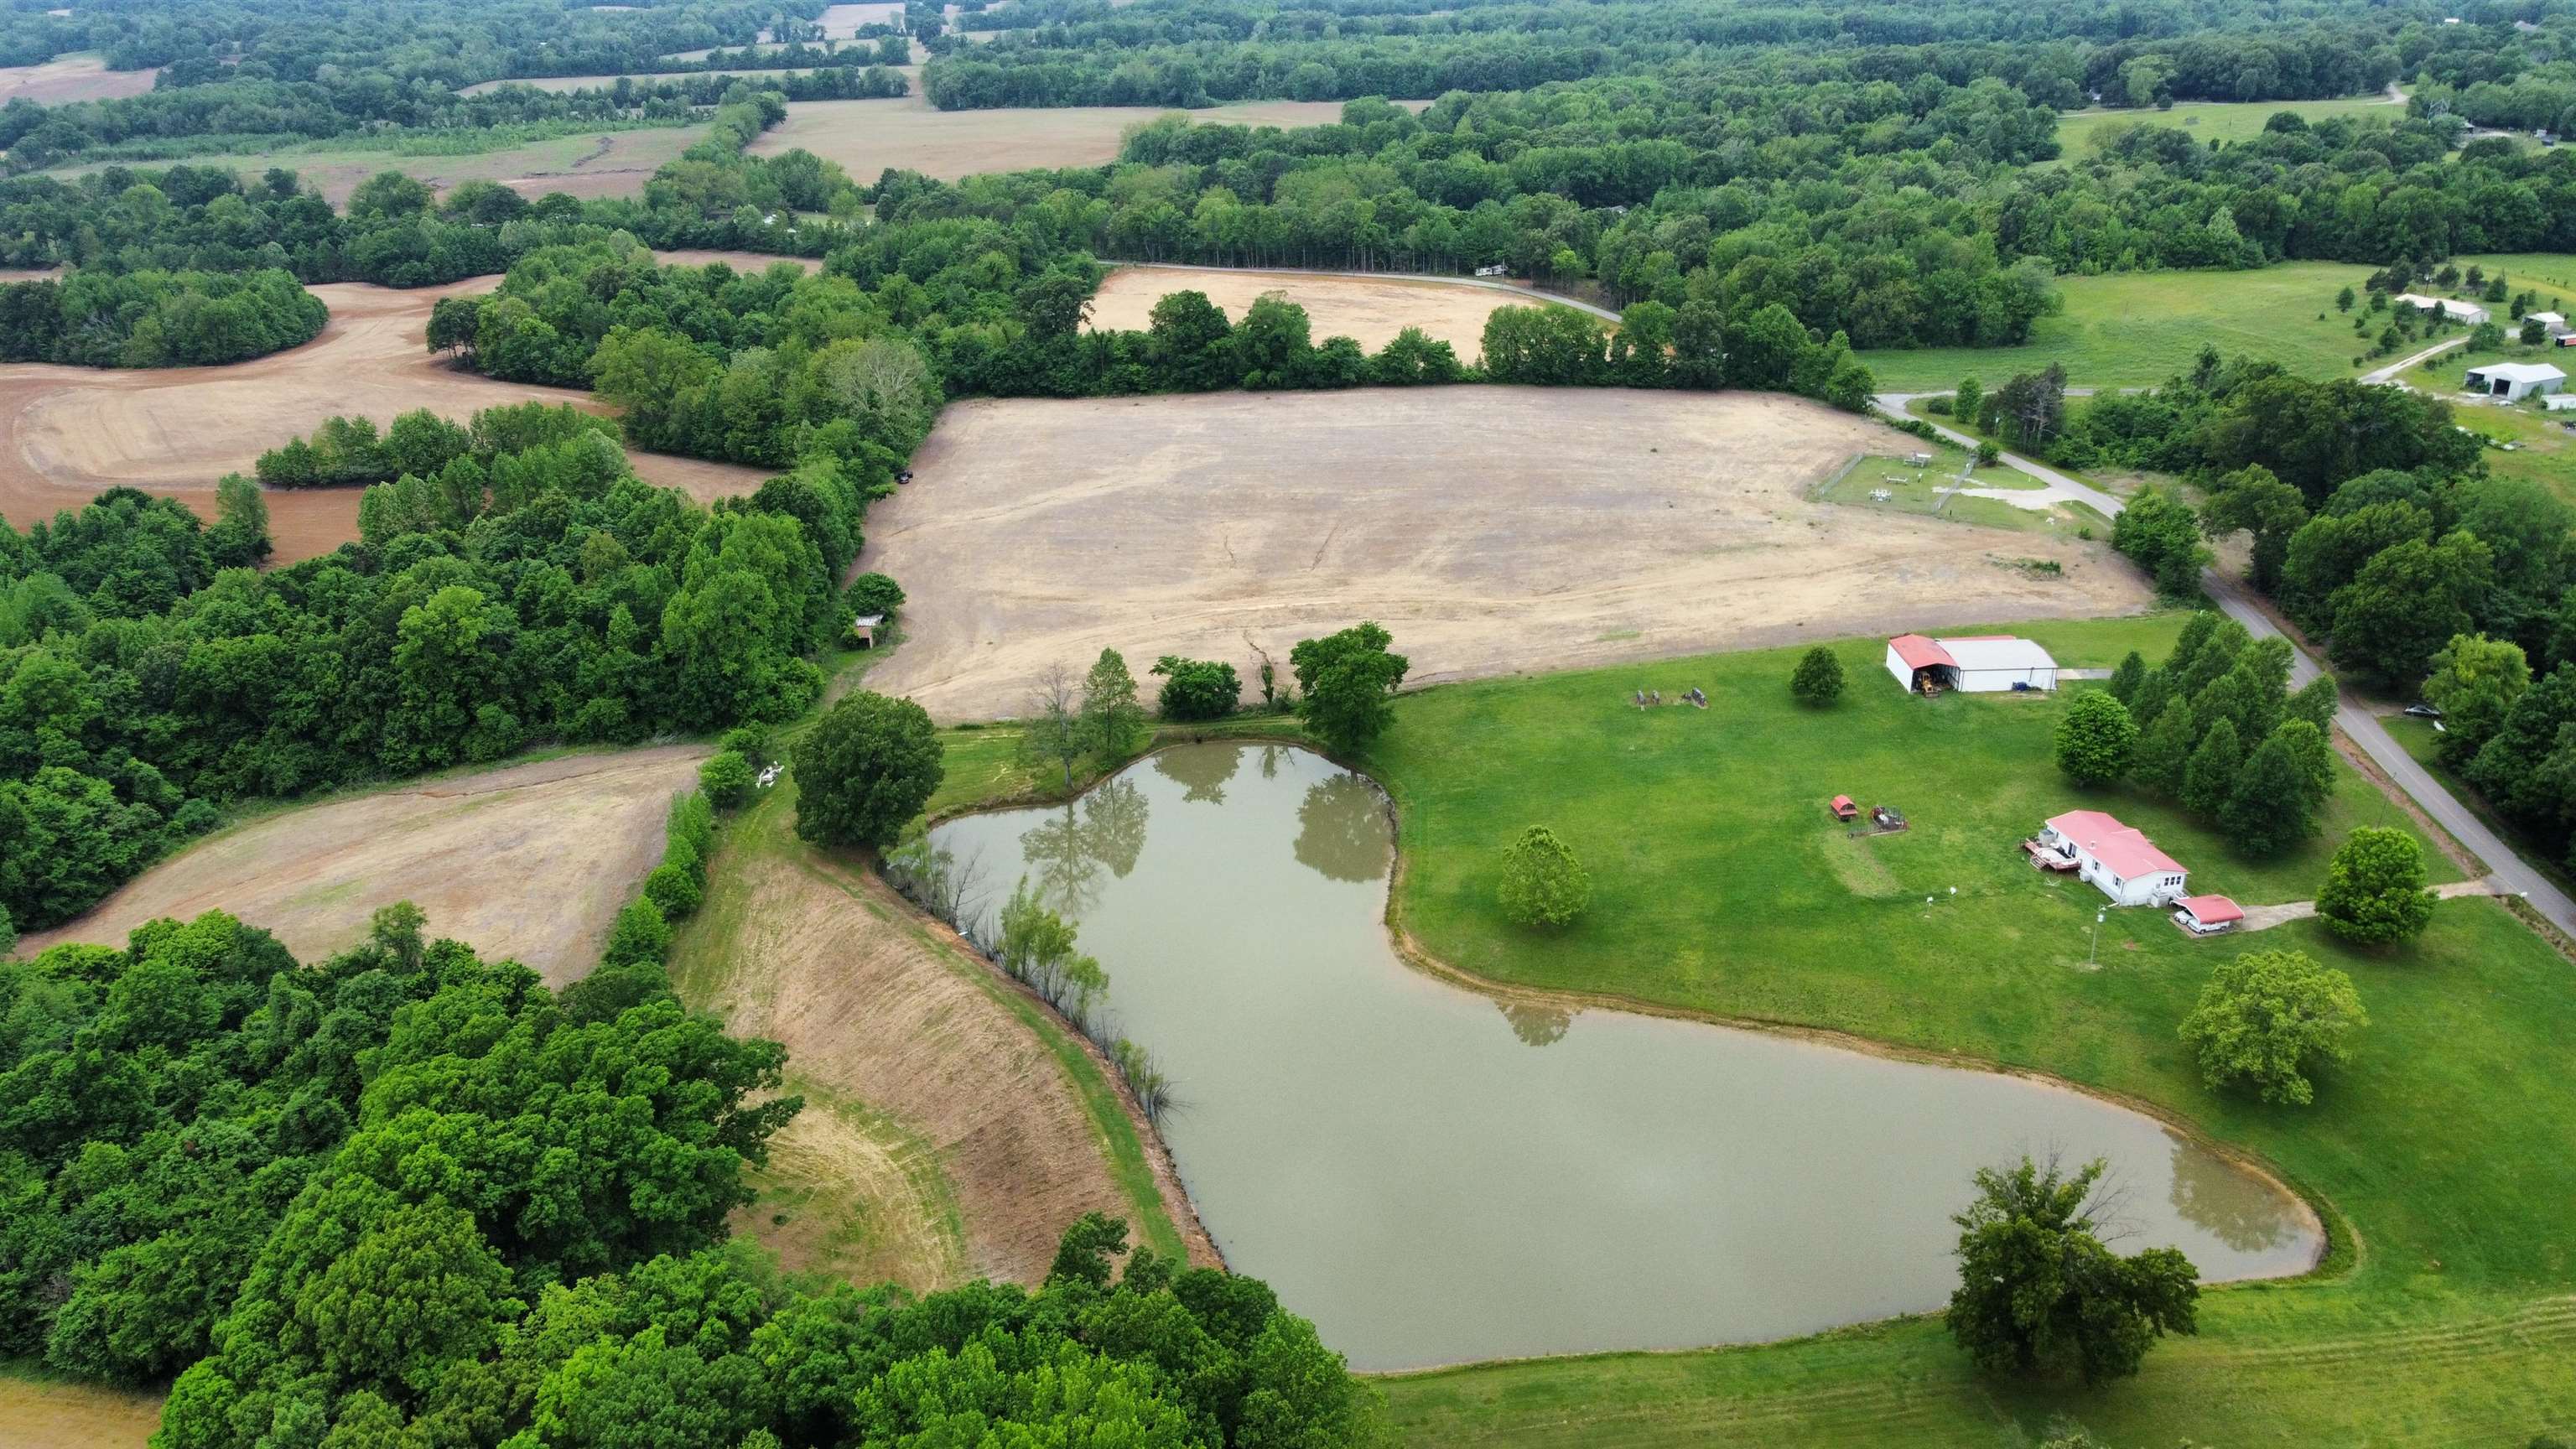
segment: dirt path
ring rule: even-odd
[[[1811,502],[1805,491],[1857,452],[1910,450],[1914,441],[1868,421],[1780,395],[1472,387],[1073,401],[968,401],[950,407],[914,463],[917,482],[873,511],[862,567],[888,572],[911,588],[903,648],[872,673],[869,687],[914,697],[943,721],[1013,716],[1048,665],[1078,665],[1115,646],[1140,672],[1164,653],[1232,661],[1251,687],[1263,652],[1282,668],[1296,640],[1372,618],[1391,630],[1418,683],[1792,642],[1809,635],[1931,628],[1992,618],[2093,617],[2145,608],[2149,591],[2103,544]],[[2013,565],[2024,556],[2060,562],[2064,576],[2045,580]]]
[[[357,283],[315,286],[333,314],[321,335],[304,346],[245,363],[206,368],[115,370],[28,364],[0,366],[0,515],[22,528],[120,484],[179,499],[211,521],[216,481],[226,472],[249,472],[258,454],[339,414],[363,414],[382,424],[401,412],[425,406],[459,421],[481,408],[533,399],[606,411],[585,392],[495,381],[447,367],[425,351],[427,317],[438,298],[492,290],[500,279],[488,276],[442,287],[405,291]],[[359,489],[271,490],[268,498],[279,563],[315,556],[355,538]],[[638,474],[656,484],[681,487],[702,500],[748,493],[769,475],[762,469],[641,453],[632,456]]]
[[[1097,1121],[1055,1045],[1029,1024],[1024,996],[917,917],[870,876],[811,852],[791,835],[792,789],[783,787],[731,825],[713,867],[706,904],[675,942],[671,974],[685,1001],[723,1016],[732,1032],[782,1041],[800,1090],[822,1088],[826,1112],[853,1103],[879,1115],[886,1132],[829,1133],[859,1170],[806,1184],[834,1190],[845,1206],[809,1202],[807,1210],[873,1226],[872,1255],[899,1279],[925,1286],[984,1275],[1030,1283],[1042,1279],[1064,1227],[1086,1210],[1138,1216]],[[889,1171],[887,1136],[927,1144],[937,1170]],[[1153,1172],[1167,1212],[1186,1220],[1186,1198],[1163,1162]],[[750,1230],[788,1250],[797,1224],[754,1218]],[[939,1220],[952,1213],[961,1226],[962,1256],[941,1257]],[[1213,1261],[1213,1249],[1188,1221],[1193,1259]],[[908,1243],[932,1254],[934,1267],[900,1264]]]
[[[121,1391],[103,1386],[26,1378],[0,1373],[0,1443],[11,1449],[142,1449],[158,1425],[162,1401],[159,1394]]]
[[[374,908],[409,898],[427,913],[430,934],[468,941],[489,958],[516,958],[560,986],[595,966],[611,923],[662,854],[664,820],[672,794],[692,785],[703,746],[669,746],[628,752],[583,754],[453,777],[292,809],[213,837],[152,869],[67,926],[25,937],[20,955],[66,940],[121,945],[136,926],[162,916],[186,919],[215,908],[274,932],[301,960],[316,960],[360,941]]]

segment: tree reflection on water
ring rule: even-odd
[[[1293,847],[1296,860],[1331,880],[1364,884],[1385,877],[1391,863],[1393,844],[1382,798],[1374,786],[1357,774],[1341,773],[1310,785],[1298,809],[1300,831]]]
[[[1532,1047],[1542,1047],[1555,1043],[1566,1035],[1575,1013],[1566,1009],[1529,1002],[1499,1001],[1497,1005],[1520,1041]]]
[[[2213,1152],[2198,1151],[2178,1137],[2173,1141],[2171,1205],[2182,1218],[2212,1233],[2232,1249],[2244,1252],[2262,1251],[2278,1245],[2290,1228],[2290,1216],[2276,1191],[2246,1172],[2237,1169]]]
[[[1123,880],[1137,865],[1146,837],[1148,801],[1134,783],[1121,777],[1104,783],[1021,835],[1021,847],[1042,905],[1069,919],[1078,920],[1099,904],[1103,870]]]
[[[1152,757],[1157,773],[1183,786],[1183,800],[1189,802],[1224,803],[1224,787],[1235,775],[1245,752],[1237,748],[1194,748],[1163,750]]]

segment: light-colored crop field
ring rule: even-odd
[[[0,515],[22,527],[121,484],[180,499],[208,520],[214,516],[214,482],[227,472],[250,472],[258,454],[339,414],[365,415],[382,425],[401,412],[424,407],[460,421],[481,408],[532,400],[600,408],[585,392],[497,381],[450,368],[425,351],[427,317],[439,297],[498,285],[489,277],[445,287],[405,291],[354,283],[316,286],[333,314],[322,335],[304,346],[245,363],[203,368],[114,370],[35,364],[0,365]],[[315,556],[357,537],[358,489],[271,490],[268,498],[278,563]],[[632,464],[649,482],[685,488],[702,500],[750,492],[768,475],[759,469],[637,452]]]
[[[2154,386],[2189,368],[2202,346],[2279,362],[2302,375],[2323,378],[2357,376],[2351,360],[2367,345],[2333,304],[2339,289],[2349,284],[2358,292],[2371,267],[2302,261],[2251,271],[2152,272],[2059,278],[2064,311],[2039,319],[2027,344],[2005,348],[1878,349],[1862,353],[1884,391],[1951,390],[1963,376],[1975,376],[1992,388],[2015,374],[2062,362],[2071,385],[2095,387]]]
[[[2146,587],[2101,544],[1816,503],[1807,492],[1857,453],[1896,451],[1914,440],[1811,402],[1778,395],[1478,387],[954,404],[914,462],[915,483],[873,511],[862,567],[888,572],[911,588],[903,647],[876,667],[871,687],[911,696],[946,721],[1016,715],[1048,666],[1077,666],[1114,646],[1140,668],[1163,654],[1233,661],[1249,687],[1264,655],[1283,671],[1296,641],[1371,618],[1395,632],[1419,682],[1642,658],[1885,626],[1891,632],[1995,617],[2118,615],[2147,605]],[[2029,558],[2058,562],[2057,579],[2020,567]]]
[[[0,105],[19,99],[45,105],[126,97],[151,91],[158,74],[157,68],[131,71],[110,71],[99,54],[83,52],[62,55],[41,64],[0,68]]]
[[[1131,265],[1113,271],[1094,296],[1088,330],[1144,330],[1149,326],[1153,307],[1168,294],[1196,289],[1237,322],[1257,298],[1276,291],[1306,310],[1316,342],[1333,335],[1348,336],[1375,352],[1409,325],[1450,344],[1462,363],[1477,363],[1486,318],[1502,306],[1546,304],[1546,297],[1393,276],[1365,278],[1270,272]]]
[[[2342,116],[2381,117],[2391,121],[2404,118],[2405,106],[2383,95],[2304,101],[2232,103],[2178,103],[2170,109],[2090,109],[2062,114],[2057,133],[2065,159],[2078,162],[2090,156],[2097,137],[2107,130],[2136,125],[2160,126],[2180,130],[2200,143],[2242,141],[2258,136],[2273,115],[2287,111],[2314,122]]]
[[[414,155],[379,147],[307,146],[189,159],[185,165],[232,170],[253,183],[271,167],[295,171],[306,186],[340,206],[365,180],[389,170],[410,176],[440,192],[469,181],[499,181],[532,197],[559,191],[586,199],[639,193],[650,175],[707,133],[704,125],[619,130],[559,137],[468,155]],[[50,174],[74,176],[101,169],[107,162],[66,167]],[[120,162],[124,166],[172,164]]]
[[[560,987],[595,967],[614,917],[663,855],[664,821],[673,793],[692,787],[704,747],[672,746],[637,751],[570,755],[488,771],[451,775],[279,812],[213,836],[146,872],[73,923],[21,940],[22,955],[65,940],[121,945],[135,927],[162,916],[186,919],[216,908],[271,931],[301,959],[312,962],[362,941],[374,909],[404,899],[427,912],[427,933],[470,942],[489,959],[515,958]]]
[[[764,157],[800,147],[841,165],[854,179],[870,184],[887,168],[910,169],[947,181],[982,172],[1102,165],[1114,160],[1126,131],[1168,112],[1148,107],[1019,108],[940,111],[930,105],[916,82],[914,94],[899,98],[791,103],[786,121],[764,133],[749,149]],[[1183,112],[1195,122],[1293,127],[1333,123],[1341,117],[1341,102],[1261,101]]]

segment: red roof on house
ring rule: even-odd
[[[1918,634],[1908,634],[1890,639],[1890,645],[1909,668],[1918,669],[1936,666],[1957,667],[1954,658],[1934,640]]]
[[[2123,879],[2165,872],[2183,872],[2185,868],[2155,846],[2142,832],[2127,826],[2105,812],[2085,810],[2064,813],[2044,823],[2088,852]]]
[[[2203,923],[2210,924],[2238,921],[2244,918],[2244,910],[2230,899],[2221,895],[2202,895],[2182,898],[2177,904]]]

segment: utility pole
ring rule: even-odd
[[[2092,930],[2092,944],[2088,951],[2088,968],[2094,966],[2098,960],[2098,945],[2099,927],[2107,916],[2106,909],[2097,909]]]

